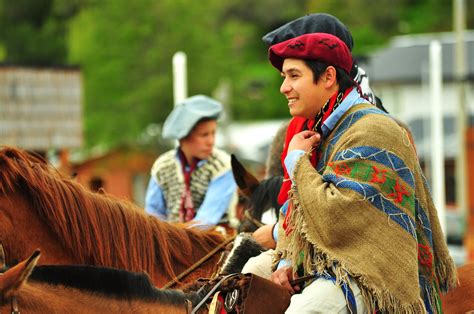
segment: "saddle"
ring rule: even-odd
[[[188,313],[195,314],[204,306],[208,307],[209,313],[216,314],[238,314],[242,313],[249,314],[274,313],[284,313],[290,303],[291,294],[285,288],[259,276],[252,274],[245,274],[238,273],[218,277],[209,281],[200,279],[202,286],[199,290],[206,289],[208,292],[201,302],[191,309],[188,307]]]

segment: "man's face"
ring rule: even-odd
[[[200,159],[205,159],[209,158],[212,152],[214,145],[215,141],[215,137],[217,126],[216,120],[207,120],[199,123],[195,126],[189,135],[184,138],[180,140],[180,144],[181,148],[187,157],[194,157]]]
[[[321,82],[314,83],[313,78],[313,73],[303,60],[288,58],[284,60],[281,74],[284,79],[279,91],[285,95],[288,100],[288,105],[291,116],[300,117],[311,119],[316,115],[325,103],[327,99],[325,88]]]

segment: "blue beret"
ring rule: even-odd
[[[217,101],[209,97],[202,95],[198,95],[186,98],[183,102],[176,104],[174,108],[167,118],[164,123],[162,134],[163,138],[168,139],[175,139],[179,140],[187,136],[199,120],[206,118],[217,119],[222,111],[222,105]]]

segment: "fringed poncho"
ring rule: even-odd
[[[302,262],[306,273],[319,272],[326,268],[333,268],[338,281],[347,281],[347,276],[353,277],[361,289],[367,306],[371,314],[376,309],[382,312],[407,313],[441,312],[439,292],[454,286],[456,282],[455,266],[449,254],[430,193],[415,152],[405,131],[394,120],[371,105],[362,104],[352,107],[340,120],[333,131],[321,144],[317,170],[312,166],[307,154],[300,158],[293,173],[293,185],[290,193],[292,210],[289,222],[292,231],[286,236],[280,219],[278,250],[280,257],[291,260],[294,268]]]

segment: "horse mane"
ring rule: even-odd
[[[283,180],[283,176],[275,176],[262,180],[252,193],[249,203],[252,214],[255,219],[261,220],[263,214],[267,209],[271,207],[275,209],[276,218],[278,215],[278,211],[280,207],[278,203],[278,196]]]
[[[82,185],[63,175],[53,167],[38,157],[12,147],[5,147],[0,152],[0,193],[22,193],[24,200],[29,202],[32,210],[36,210],[38,214],[57,236],[65,248],[83,264],[92,264],[125,269],[137,272],[145,271],[154,278],[154,266],[158,263],[163,264],[160,272],[167,273],[170,277],[174,276],[173,266],[180,265],[188,266],[198,258],[193,256],[193,248],[200,248],[205,252],[209,251],[224,240],[221,234],[215,231],[205,231],[194,229],[185,229],[183,225],[172,225],[146,214],[133,203],[108,195],[94,193],[85,189]]]
[[[149,276],[144,273],[137,273],[113,268],[109,268],[86,265],[41,265],[35,267],[28,280],[52,285],[59,285],[84,291],[91,293],[98,293],[106,296],[124,299],[159,300],[163,302],[175,304],[182,304],[186,298],[194,303],[200,300],[200,296],[196,293],[184,293],[179,290],[161,290],[156,288],[152,283]]]
[[[266,250],[266,249],[259,244],[253,237],[250,233],[239,233],[233,242],[233,246],[232,248],[223,262],[219,274],[224,275],[236,273],[241,273],[244,266],[249,259],[258,255]]]
[[[155,288],[152,284],[149,277],[144,273],[137,273],[113,268],[109,268],[86,265],[41,265],[36,266],[29,278],[29,281],[35,281],[55,285],[62,285],[68,287],[100,293],[111,296],[123,298],[127,297],[132,298],[151,299],[155,297]]]

